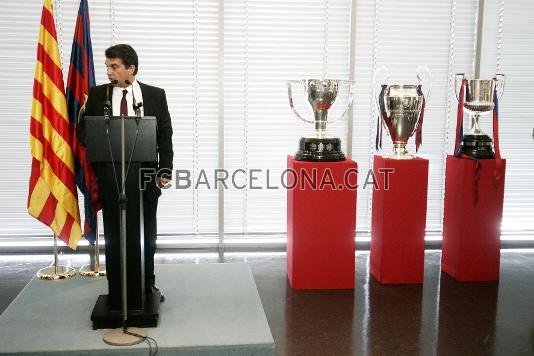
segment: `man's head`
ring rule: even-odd
[[[138,70],[138,57],[136,52],[130,45],[124,44],[119,44],[109,47],[105,52],[106,60],[105,62],[107,70],[107,75],[110,81],[116,80],[118,81],[116,85],[121,87],[125,87],[128,85],[124,82],[128,80],[132,83]]]

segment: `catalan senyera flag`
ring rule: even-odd
[[[73,140],[73,147],[75,163],[76,183],[78,187],[84,196],[84,209],[85,213],[84,230],[84,237],[93,245],[96,238],[96,220],[97,212],[101,209],[97,187],[97,183],[85,149],[78,141],[75,132],[81,109],[84,107],[90,88],[95,85],[95,78],[90,31],[90,22],[88,4],[87,0],[81,0],[78,13],[72,47],[66,93],[68,111],[70,120],[71,133]]]
[[[53,13],[52,0],[44,0],[37,49],[37,58],[34,79],[30,126],[30,147],[32,158],[31,172],[29,184],[28,207],[29,214],[50,227],[70,248],[76,249],[78,241],[82,235],[74,170],[75,166],[72,148],[72,137],[69,123],[61,64]]]

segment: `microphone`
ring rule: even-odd
[[[104,103],[104,115],[105,117],[109,117],[110,116],[111,108],[111,104],[109,90],[110,85],[108,84],[106,88],[106,100]],[[114,85],[118,83],[118,80],[110,80],[110,84]]]
[[[136,101],[133,88],[133,83],[128,80],[125,80],[125,83],[132,86],[132,94],[133,102],[132,106],[135,113],[138,118],[141,117],[141,112],[140,108],[144,105],[143,104],[142,102],[138,103],[136,103]]]

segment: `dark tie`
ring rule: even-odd
[[[123,116],[128,116],[128,112],[126,96],[128,92],[129,91],[125,89],[122,91],[123,95],[120,105],[120,115]]]

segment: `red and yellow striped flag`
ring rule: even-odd
[[[70,248],[76,249],[77,243],[82,235],[74,169],[74,162],[62,71],[53,14],[52,0],[44,0],[37,50],[37,58],[34,79],[30,129],[30,146],[32,158],[31,174],[29,184],[28,207],[29,214],[50,227]]]

